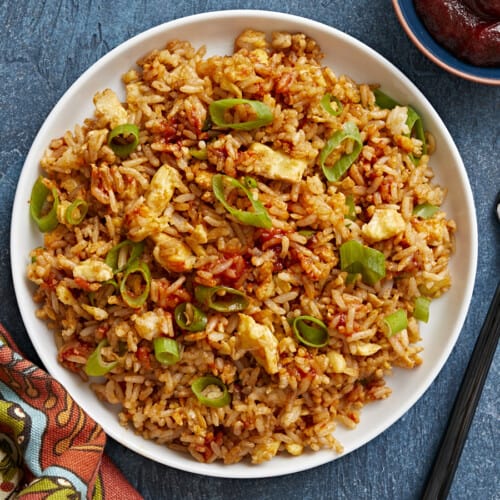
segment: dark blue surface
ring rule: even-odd
[[[359,39],[379,52],[409,76],[432,103],[449,129],[461,153],[469,175],[476,203],[479,232],[479,253],[478,272],[470,312],[455,348],[440,375],[417,404],[393,426],[367,445],[345,457],[312,470],[284,477],[256,480],[228,480],[202,477],[168,468],[147,460],[109,439],[107,450],[114,461],[146,499],[406,499],[419,498],[470,355],[500,274],[500,228],[493,215],[493,202],[500,187],[499,136],[500,88],[473,83],[448,74],[425,58],[412,44],[400,26],[389,2],[382,0],[326,0],[309,2],[264,0],[245,1],[211,0],[172,2],[165,0],[145,0],[141,2],[92,0],[14,1],[0,1],[0,99],[2,118],[0,122],[0,321],[11,331],[21,347],[32,360],[38,360],[21,321],[13,291],[9,261],[10,216],[16,183],[26,155],[37,132],[52,107],[80,74],[105,53],[130,37],[160,23],[199,12],[235,8],[276,10],[304,16],[333,26]],[[451,490],[451,499],[500,499],[498,387],[500,381],[499,356],[497,351]]]

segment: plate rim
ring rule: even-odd
[[[181,466],[168,458],[168,453],[176,453],[168,449],[167,459],[159,459],[138,444],[131,445],[123,441],[122,437],[112,430],[107,423],[99,422],[108,435],[129,449],[145,457],[162,464],[185,471],[215,477],[225,477],[244,479],[274,477],[310,469],[336,460],[367,444],[392,426],[417,403],[432,384],[442,369],[456,343],[470,306],[477,268],[477,229],[475,207],[472,191],[462,159],[451,135],[442,120],[426,97],[408,77],[390,61],[360,40],[332,26],[301,16],[274,11],[255,9],[229,9],[194,14],[165,22],[137,34],[125,40],[98,59],[77,78],[67,89],[48,114],[33,141],[22,168],[16,188],[12,212],[12,222],[15,215],[26,209],[26,200],[22,195],[21,186],[26,183],[25,179],[30,177],[30,169],[39,168],[39,157],[33,158],[35,148],[42,140],[49,122],[55,117],[78,86],[100,67],[105,65],[128,46],[141,42],[160,33],[164,33],[167,38],[169,29],[219,17],[231,18],[251,15],[288,22],[300,25],[302,30],[313,29],[321,31],[329,36],[338,37],[367,53],[388,70],[402,79],[405,88],[409,88],[423,100],[436,121],[443,127],[442,131],[458,161],[466,192],[468,205],[473,211],[470,218],[472,242],[469,249],[472,260],[469,270],[464,301],[467,307],[458,314],[457,327],[440,357],[440,362],[436,364],[423,383],[419,383],[419,389],[400,409],[381,425],[374,425],[372,431],[367,433],[363,442],[358,442],[344,453],[337,455],[333,453],[328,459],[320,458],[310,462],[292,458],[293,466],[274,472],[271,467],[247,466],[244,473],[238,466],[224,465],[222,469],[211,464],[203,464],[190,457],[186,460],[181,460]],[[29,318],[20,300],[23,296],[22,289],[28,286],[25,273],[21,276],[15,272],[18,266],[16,261],[15,242],[16,225],[12,223],[10,237],[11,271],[16,298],[26,331],[39,356],[43,360],[32,333],[27,326],[33,318]],[[88,414],[97,421],[93,412],[85,408]],[[53,375],[50,365],[45,367]],[[84,407],[81,401],[74,398],[77,403]],[[68,129],[76,124],[70,123]],[[145,438],[139,438],[146,442]]]

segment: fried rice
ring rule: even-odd
[[[249,29],[237,36],[233,54],[207,57],[205,47],[196,49],[187,41],[174,40],[147,55],[123,76],[127,99],[121,103],[114,91],[106,88],[95,95],[95,115],[51,142],[41,162],[44,186],[58,193],[57,226],[44,234],[44,246],[33,250],[27,276],[34,283],[38,314],[55,333],[59,362],[88,381],[99,398],[116,406],[120,423],[145,437],[177,450],[188,451],[197,461],[234,463],[244,459],[259,464],[282,452],[294,455],[327,447],[340,454],[343,447],[334,436],[337,423],[355,429],[363,405],[391,396],[386,380],[393,367],[415,368],[422,364],[419,327],[414,308],[417,297],[437,298],[451,286],[448,265],[453,249],[454,222],[440,209],[447,191],[433,182],[433,172],[428,163],[434,145],[427,133],[427,148],[407,130],[408,105],[380,108],[374,95],[377,84],[359,84],[323,65],[320,46],[304,33],[264,33]],[[348,122],[356,124],[363,144],[359,154],[340,179],[328,182],[317,159],[330,138]],[[272,122],[247,130],[212,123],[209,104],[226,98],[257,100],[272,110]],[[342,267],[340,247],[351,239],[384,255],[385,275],[371,281]],[[223,307],[218,311],[195,296],[196,287],[238,290],[247,301],[239,310]],[[139,146],[121,158],[109,143],[110,131],[125,123],[138,126]],[[272,223],[261,227],[247,223],[224,205],[213,190],[214,175],[225,175],[225,203],[255,217],[255,199]],[[316,318],[327,333],[325,345],[303,343],[296,333],[294,318]],[[192,382],[209,374],[221,382],[205,389],[205,397],[226,387],[229,398],[221,405],[208,405],[193,392]],[[202,328],[191,332],[177,323],[174,311],[179,304],[196,305],[206,321]],[[179,349],[179,358],[167,365],[155,356],[154,341],[159,338],[174,339]],[[227,125],[254,120],[254,111],[241,101],[224,114]],[[125,273],[131,249],[141,241],[143,246],[138,259],[151,273]],[[89,377],[85,368],[99,345],[100,363],[109,369],[100,377]],[[325,160],[330,165],[357,146],[348,137]],[[408,321],[396,333],[388,331],[387,316],[402,310]],[[65,211],[77,200],[89,210],[70,221]],[[417,216],[414,209],[427,203],[438,209],[431,217]],[[115,268],[107,257],[123,241],[131,242],[117,253]],[[323,101],[326,94],[335,112],[329,112]],[[228,179],[238,179],[239,185],[227,187]],[[123,294],[122,281],[133,300]],[[148,288],[143,302],[136,300]]]

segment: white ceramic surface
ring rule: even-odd
[[[200,464],[187,455],[171,451],[165,447],[145,440],[119,425],[116,417],[117,409],[101,403],[81,380],[56,362],[56,350],[51,334],[43,322],[36,318],[32,297],[33,289],[25,275],[31,249],[41,244],[42,236],[30,221],[28,205],[32,186],[40,172],[39,161],[51,138],[57,137],[93,113],[92,97],[96,91],[109,87],[124,96],[119,76],[133,66],[136,60],[154,48],[162,47],[170,39],[177,38],[189,40],[196,47],[206,44],[209,54],[231,53],[234,38],[243,29],[251,27],[270,32],[274,30],[301,31],[316,39],[326,54],[325,61],[337,74],[346,73],[359,82],[380,83],[384,91],[402,103],[410,103],[421,113],[426,127],[436,137],[437,149],[431,161],[438,179],[450,189],[444,209],[458,224],[456,251],[451,263],[451,271],[455,285],[444,297],[431,303],[431,321],[422,327],[424,364],[413,371],[397,370],[387,380],[394,393],[389,399],[370,404],[363,409],[360,423],[355,430],[347,430],[339,426],[336,435],[344,445],[346,454],[367,443],[394,423],[421,397],[444,365],[457,339],[467,312],[473,288],[477,256],[477,232],[474,204],[465,169],[454,142],[442,121],[423,95],[402,73],[376,52],[355,39],[331,27],[299,17],[264,11],[223,11],[197,15],[173,21],[149,30],[127,41],[100,59],[73,84],[50,113],[40,130],[27,157],[20,177],[13,208],[11,236],[11,259],[15,292],[25,325],[35,348],[48,371],[65,386],[74,398],[114,439],[138,453],[164,464],[187,471],[214,476],[237,478],[265,477],[286,474],[311,468],[338,458],[336,454],[327,450],[295,457],[281,456],[261,465],[254,466],[244,463],[227,466],[220,464]]]

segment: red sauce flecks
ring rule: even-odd
[[[414,0],[416,11],[435,40],[459,58],[476,66],[500,66],[500,0]]]

